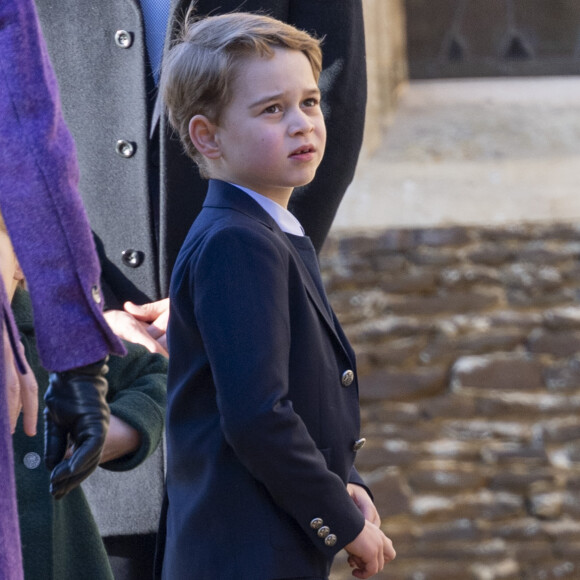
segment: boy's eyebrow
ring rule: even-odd
[[[249,105],[249,108],[255,108],[266,103],[271,101],[280,99],[283,95],[283,93],[275,93],[277,94],[268,95],[254,102]]]
[[[281,99],[285,95],[284,91],[279,93],[277,93],[265,96],[250,104],[248,108],[252,109],[265,104],[269,102]],[[315,95],[319,95],[322,93],[318,87],[313,87],[304,91],[306,95],[310,96]]]

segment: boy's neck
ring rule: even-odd
[[[293,192],[293,188],[281,188],[278,190],[270,191],[266,192],[246,185],[242,183],[238,183],[234,180],[216,178],[243,189],[247,189],[264,197],[269,199],[287,210],[289,201]]]

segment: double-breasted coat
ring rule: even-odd
[[[60,86],[65,117],[77,144],[81,175],[80,189],[101,256],[107,301],[111,307],[127,299],[139,302],[166,297],[172,266],[189,227],[200,210],[207,188],[207,182],[201,179],[193,162],[184,154],[178,138],[171,130],[158,99],[153,79],[148,70],[144,23],[139,0],[35,0]],[[197,0],[198,15],[217,14],[236,10],[261,11],[323,37],[324,68],[320,83],[328,133],[325,157],[312,184],[295,192],[290,205],[318,249],[324,240],[343,194],[352,179],[362,139],[366,93],[364,38],[361,0]],[[191,0],[171,0],[171,14],[166,46],[171,42]]]
[[[189,233],[176,264],[172,280],[170,298],[167,446],[168,453],[166,542],[163,579],[208,578],[246,580],[272,580],[276,578],[327,578],[333,556],[361,532],[365,519],[346,491],[346,482],[363,483],[353,466],[359,437],[358,390],[354,354],[326,300],[320,279],[314,250],[307,238],[287,235],[252,198],[234,186],[212,179],[204,207]]]

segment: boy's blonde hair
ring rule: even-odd
[[[164,59],[161,81],[161,90],[171,124],[178,133],[187,154],[198,164],[202,177],[208,177],[203,157],[194,146],[189,135],[189,122],[197,114],[205,115],[212,123],[219,124],[222,111],[232,98],[231,85],[236,76],[238,62],[245,57],[251,56],[272,57],[274,48],[285,48],[303,52],[311,64],[314,76],[318,83],[322,65],[322,55],[319,41],[307,33],[270,17],[249,13],[233,13],[206,18],[195,21],[191,9],[187,15],[180,37]]]

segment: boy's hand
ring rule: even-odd
[[[365,518],[367,520],[379,527],[381,523],[381,520],[378,512],[371,498],[365,489],[360,485],[348,483],[347,486],[347,491]]]
[[[361,579],[367,579],[383,570],[385,564],[391,561],[395,558],[396,554],[391,542],[376,525],[367,520],[363,529],[355,539],[344,548],[349,554],[348,562],[353,569],[352,575]]]

